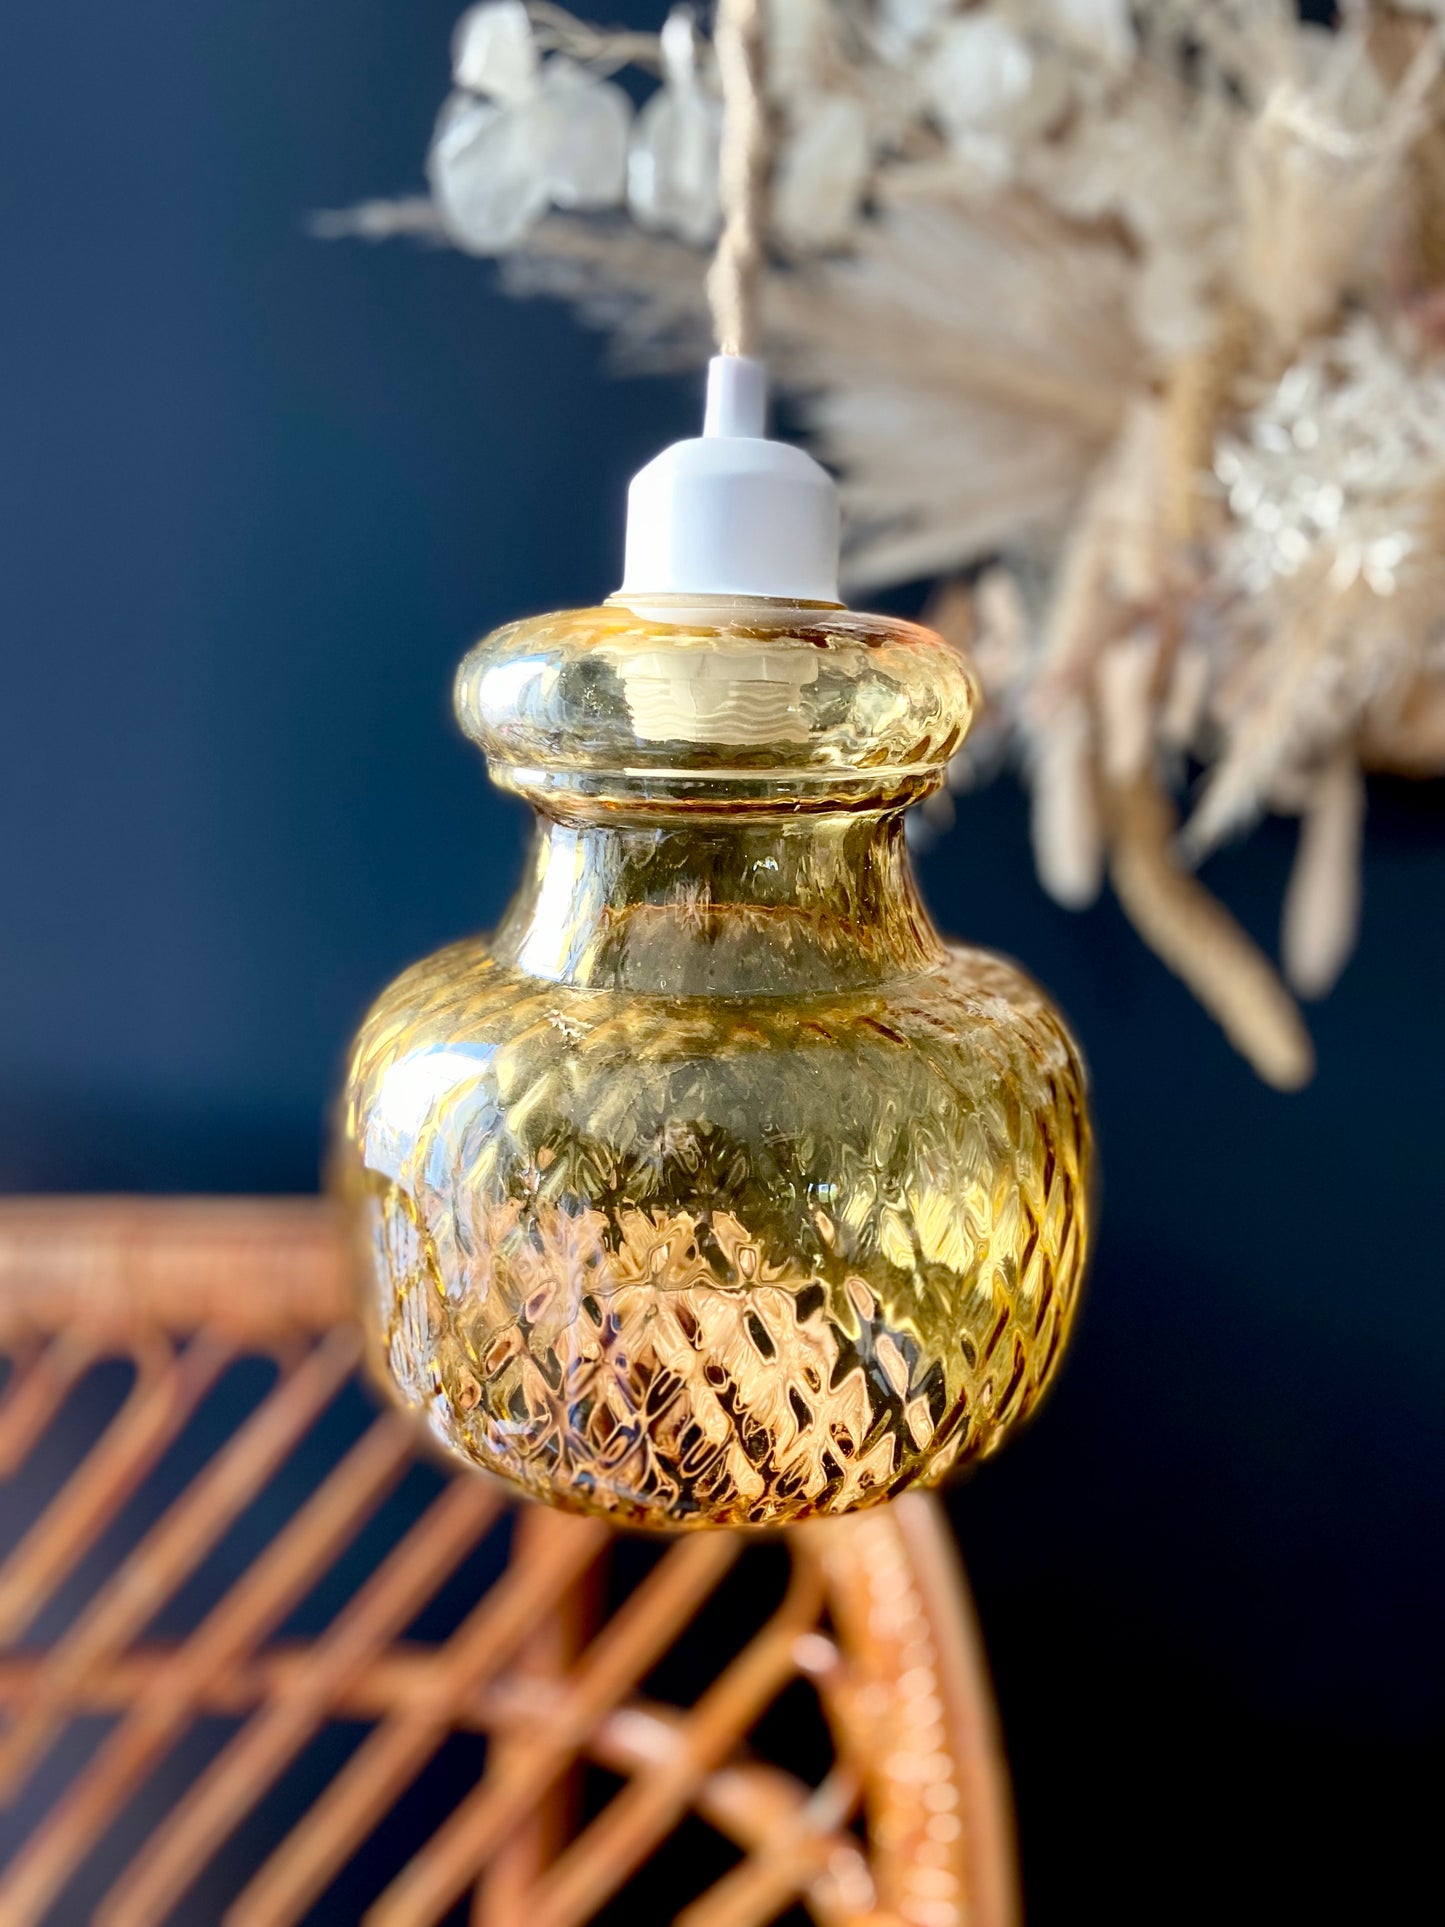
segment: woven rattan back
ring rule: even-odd
[[[337,1236],[320,1202],[30,1199],[0,1205],[0,1345],[10,1363],[0,1408],[0,1844],[0,1927],[92,1919],[106,1927],[157,1927],[164,1921],[270,1927],[305,1919],[405,1927],[468,1917],[478,1927],[565,1927],[593,1919],[724,1927],[809,1917],[827,1927],[1004,1927],[1016,1917],[1006,1786],[977,1639],[941,1512],[924,1496],[771,1541],[717,1532],[659,1545],[617,1540],[596,1523],[524,1507],[482,1477],[443,1478],[408,1423],[361,1400]]]

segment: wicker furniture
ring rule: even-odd
[[[0,1204],[0,1345],[10,1362],[0,1406],[0,1851],[0,1923],[270,1927],[304,1919],[408,1927],[469,1916],[476,1927],[566,1927],[599,1917],[725,1927],[807,1916],[829,1927],[1009,1927],[1016,1913],[1008,1799],[983,1661],[941,1510],[924,1496],[769,1539],[720,1531],[673,1542],[617,1541],[596,1522],[523,1507],[482,1476],[441,1477],[409,1422],[362,1401],[338,1238],[323,1202],[41,1198]],[[429,1805],[387,1865],[387,1818],[421,1789]],[[470,1744],[477,1760],[437,1781],[437,1760]],[[823,1756],[798,1767],[798,1734],[816,1728]],[[278,1818],[277,1805],[309,1760],[306,1794]],[[661,1914],[656,1901],[660,1866],[679,1878]],[[665,1697],[675,1678],[691,1682],[690,1704]]]

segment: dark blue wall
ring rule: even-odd
[[[6,1188],[305,1189],[315,1183],[321,1111],[349,1030],[369,997],[407,959],[495,917],[515,874],[522,826],[449,723],[450,672],[473,635],[517,613],[593,600],[616,582],[624,478],[696,415],[690,386],[611,381],[601,344],[554,307],[503,300],[488,268],[445,252],[308,240],[306,212],[415,184],[459,0],[357,6],[340,0],[11,0],[0,36],[0,904],[0,1180]],[[1025,958],[1070,1008],[1093,1064],[1106,1168],[1105,1215],[1091,1299],[1066,1382],[1039,1427],[951,1501],[997,1663],[1036,1919],[1301,1916],[1403,1874],[1426,1826],[1426,1775],[1445,1705],[1441,1102],[1445,1070],[1445,813],[1439,787],[1384,786],[1373,795],[1362,950],[1314,1024],[1323,1068],[1311,1091],[1288,1099],[1264,1090],[1107,905],[1078,918],[1047,905],[1031,877],[1022,799],[1007,781],[961,808],[959,828],[922,865],[941,922]],[[1214,864],[1211,878],[1270,941],[1291,840],[1277,824]]]

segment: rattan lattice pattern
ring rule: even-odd
[[[306,1919],[403,1927],[469,1917],[475,1927],[545,1927],[661,1916],[627,1909],[633,1882],[670,1840],[702,1823],[718,1850],[673,1856],[704,1881],[669,1904],[681,1927],[750,1927],[801,1910],[824,1927],[1006,1927],[1016,1914],[1005,1782],[982,1663],[942,1515],[927,1497],[786,1534],[786,1579],[766,1612],[699,1652],[687,1629],[780,1541],[717,1532],[658,1547],[628,1590],[606,1576],[615,1538],[599,1523],[511,1505],[485,1478],[417,1474],[426,1451],[410,1423],[389,1412],[338,1427],[357,1359],[332,1220],[317,1201],[34,1200],[0,1205],[0,1342],[11,1364],[0,1405],[0,1478],[7,1501],[41,1484],[48,1443],[75,1426],[94,1374],[128,1360],[129,1379],[30,1517],[20,1505],[0,1563],[0,1924],[93,1919],[102,1927],[158,1927],[163,1921],[273,1927]],[[457,1776],[398,1865],[376,1858],[388,1816],[414,1795],[458,1736],[485,1736],[474,1772]],[[815,1696],[832,1757],[812,1780],[779,1763],[799,1692]],[[327,1732],[362,1733],[269,1833],[257,1827]],[[203,1425],[238,1360],[271,1360],[269,1389],[230,1423]],[[422,1636],[428,1610],[492,1548],[492,1572],[441,1635]],[[414,1474],[431,1484],[391,1539],[354,1570],[379,1514]],[[704,1673],[689,1706],[668,1702],[654,1685],[681,1651]],[[320,1473],[284,1514],[272,1498],[320,1436]],[[233,1541],[261,1499],[283,1523],[241,1560]],[[300,1638],[290,1625],[341,1574],[345,1581],[324,1624]],[[176,1629],[175,1612],[219,1562],[226,1580]],[[213,1742],[176,1783],[175,1767],[206,1733]],[[146,1496],[169,1469],[174,1489],[147,1509]],[[361,1859],[377,1876],[357,1899]]]

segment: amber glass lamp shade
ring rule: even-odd
[[[1077,1304],[1088,1236],[1090,1142],[1082,1064],[1058,1013],[1023,971],[988,952],[941,943],[920,901],[905,852],[903,811],[937,786],[971,718],[973,684],[958,654],[926,628],[829,607],[675,600],[551,615],[504,628],[474,647],[457,677],[457,713],[499,782],[530,800],[538,822],[525,880],[493,938],[461,941],[409,969],[381,996],[356,1039],[334,1166],[358,1244],[362,1304],[377,1370],[455,1454],[549,1502],[648,1527],[771,1525],[865,1506],[991,1453],[1037,1401],[1059,1359]]]

